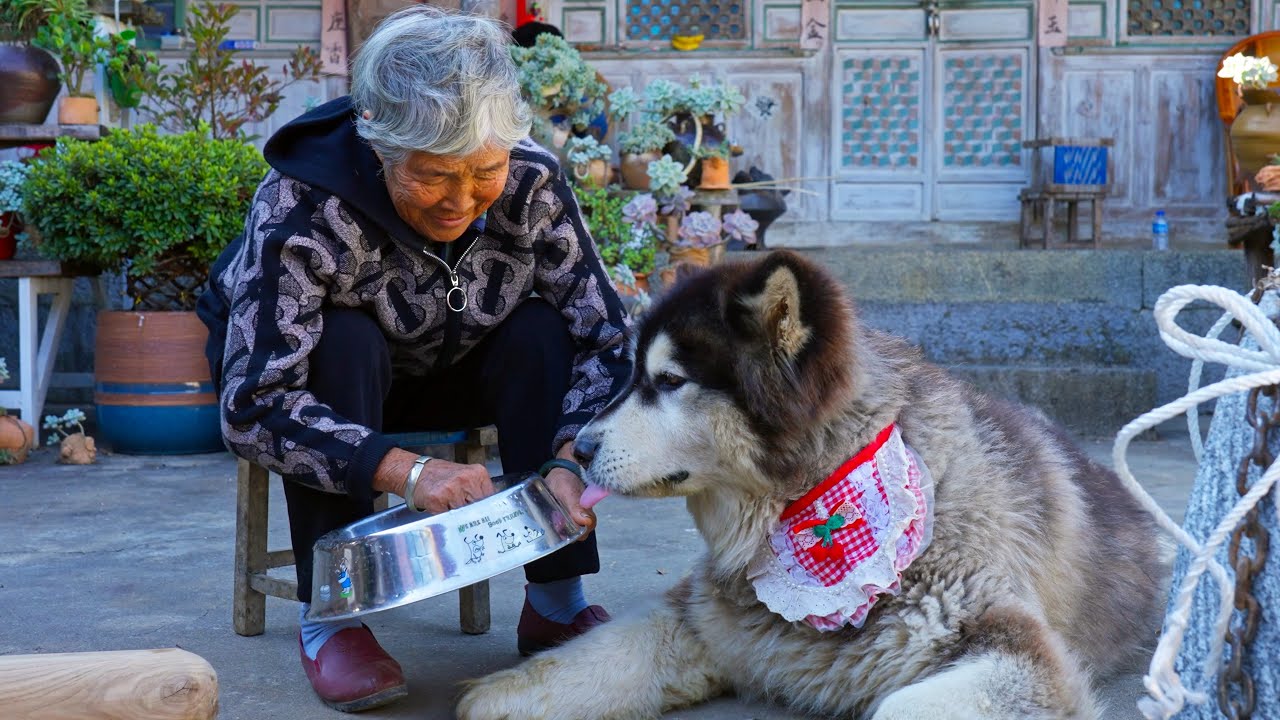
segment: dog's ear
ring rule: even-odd
[[[750,268],[736,285],[735,293],[738,306],[736,316],[730,320],[740,331],[749,333],[765,342],[777,360],[787,363],[794,362],[814,339],[813,319],[821,314],[818,297],[826,293],[840,293],[838,289],[812,264],[791,251],[774,251]],[[812,287],[815,283],[826,287]]]
[[[850,345],[855,326],[854,310],[838,281],[816,264],[791,251],[779,250],[743,269],[733,285],[728,321],[735,331],[745,352],[738,364],[739,381],[752,389],[748,395],[763,404],[759,413],[785,423],[792,418],[819,416],[842,403],[852,380],[855,357]],[[753,351],[761,353],[748,360]]]
[[[779,264],[768,269],[763,288],[757,300],[757,308],[760,323],[770,347],[782,360],[793,361],[811,338],[812,330],[806,326],[802,318],[799,281],[794,270],[786,264]]]

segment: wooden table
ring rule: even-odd
[[[0,149],[36,143],[51,143],[62,137],[67,137],[85,140],[99,140],[108,132],[108,128],[98,125],[58,125],[0,124]]]
[[[0,260],[0,279],[17,278],[19,290],[19,348],[17,357],[19,368],[19,389],[0,391],[0,406],[18,409],[23,419],[38,429],[64,325],[70,309],[75,278],[82,276],[93,277],[99,306],[106,306],[102,287],[95,274],[73,270],[56,261],[42,260]],[[38,300],[40,295],[53,295],[50,311],[41,330],[38,323]]]

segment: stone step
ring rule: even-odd
[[[976,249],[843,247],[804,249],[801,253],[823,264],[860,302],[947,303],[996,302],[1097,303],[1135,310],[1153,307],[1157,298],[1170,287],[1183,284],[1207,284],[1245,290],[1243,254],[1229,249],[1188,251],[1085,250],[998,250]]]
[[[1156,372],[1142,369],[1060,365],[1025,366],[955,365],[947,368],[954,374],[968,381],[979,389],[997,396],[1018,400],[1038,408],[1080,437],[1113,437],[1124,425],[1156,406]]]

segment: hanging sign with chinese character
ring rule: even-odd
[[[1043,48],[1064,47],[1067,43],[1068,0],[1039,0],[1039,30],[1038,34],[1039,46]]]
[[[801,12],[800,49],[811,51],[821,50],[827,42],[830,19],[830,0],[802,0]]]
[[[347,62],[347,16],[345,0],[322,0],[322,25],[321,46],[322,72],[327,75],[344,76],[348,75]]]

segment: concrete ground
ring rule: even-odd
[[[55,465],[55,453],[46,449],[21,466],[0,467],[0,655],[181,646],[206,658],[219,674],[221,718],[229,720],[279,720],[346,717],[323,706],[312,694],[297,660],[296,604],[269,598],[264,636],[238,637],[230,628],[235,483],[233,458],[225,454],[179,457],[102,456],[95,467]],[[368,718],[450,718],[456,682],[516,664],[514,629],[522,598],[523,574],[514,571],[492,580],[493,629],[485,636],[463,636],[458,629],[454,594],[370,616],[366,621],[406,670],[412,696],[394,705],[362,715]],[[610,497],[599,508],[602,572],[588,580],[589,597],[615,614],[624,613],[671,586],[690,565],[701,544],[681,501],[628,501]],[[1159,440],[1134,443],[1130,455],[1136,476],[1178,521],[1196,469],[1187,436],[1175,432]],[[782,710],[727,698],[667,716],[692,720],[783,720],[797,717]],[[1139,718],[1134,702],[1142,691],[1138,667],[1131,673],[1104,687],[1109,719]],[[272,489],[272,547],[288,545],[279,483]],[[1086,441],[1088,452],[1110,465],[1110,440]]]

